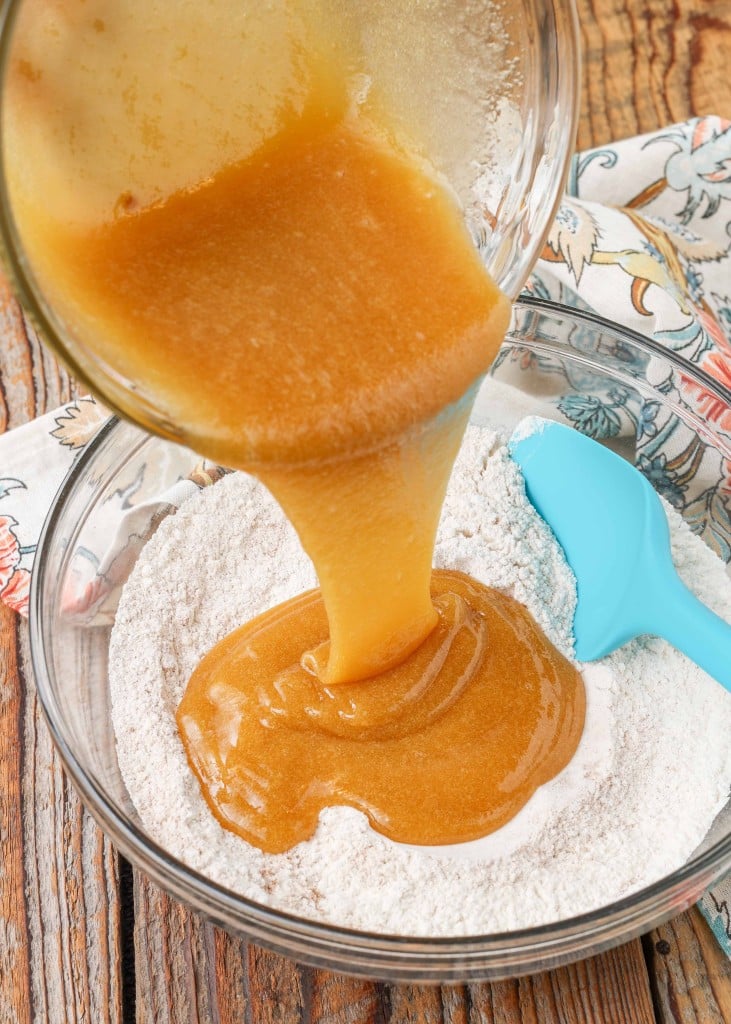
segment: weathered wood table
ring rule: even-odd
[[[166,896],[120,859],[82,809],[59,764],[34,697],[25,625],[0,604],[0,1024],[121,1024],[157,1022],[309,1022],[449,1022],[453,1024],[570,1024],[626,1024],[731,1022],[731,969],[696,909],[612,952],[551,972],[504,983],[430,988],[376,984],[306,968],[225,934]],[[579,147],[587,147],[652,129],[694,114],[717,113],[731,118],[731,0],[579,0],[585,58]],[[21,424],[74,395],[74,383],[24,330],[12,297],[6,293],[0,306],[0,432]]]

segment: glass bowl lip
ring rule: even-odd
[[[576,941],[589,945],[583,955],[625,941],[675,912],[668,904],[673,889],[703,879],[703,888],[731,866],[731,833],[668,876],[609,905],[556,922],[516,930],[465,936],[416,936],[375,933],[314,921],[253,901],[226,888],[173,857],[127,818],[92,776],[87,775],[67,741],[62,720],[48,682],[51,676],[43,636],[41,607],[46,575],[46,549],[53,543],[62,510],[100,450],[122,424],[117,417],[109,417],[75,461],[54,500],[43,527],[36,554],[36,571],[32,574],[30,600],[30,649],[39,700],[55,745],[65,767],[94,817],[120,850],[161,885],[229,928],[235,927],[245,934],[256,928],[254,938],[287,953],[288,942],[313,940],[317,945],[292,954],[311,962],[336,966],[339,952],[348,954],[343,969],[355,973],[370,974],[389,963],[389,957],[403,958],[387,976],[395,978],[426,978],[439,969],[448,980],[505,975],[501,963],[508,973],[523,973],[538,962],[541,968],[582,956]],[[731,391],[696,366],[649,338],[591,313],[545,299],[522,295],[514,307],[562,320],[568,319],[628,341],[650,354],[661,356],[679,370],[694,377],[731,407]],[[699,897],[697,887],[692,897],[685,893],[676,904],[678,912]],[[140,446],[156,436],[140,432]]]
[[[592,311],[571,306],[563,303],[522,292],[513,303],[513,309],[520,308],[545,314],[549,318],[570,319],[581,325],[600,332],[616,336],[620,340],[626,340],[653,355],[663,359],[682,375],[696,377],[705,389],[713,393],[731,407],[731,388],[727,388],[723,383],[710,375],[700,364],[689,361],[650,336],[642,334],[634,329],[612,321]],[[508,336],[514,328],[511,323],[507,331]]]

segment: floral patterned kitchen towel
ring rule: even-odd
[[[713,115],[579,154],[574,158],[569,184],[539,261],[525,291],[529,294],[588,310],[654,339],[703,371],[731,394],[731,193],[731,123]],[[607,438],[631,431],[635,438],[638,466],[726,562],[731,562],[731,457],[705,455],[701,460],[682,422],[651,400],[636,401],[624,388],[562,388],[554,413],[591,436]],[[82,399],[0,438],[0,598],[23,615],[27,612],[30,572],[43,518],[65,473],[106,414],[92,399]],[[118,495],[137,539],[146,536],[156,520],[221,472],[203,463],[200,469],[166,495],[155,495],[144,481],[132,481],[129,490]],[[123,581],[127,537],[121,535],[112,552],[94,553],[70,605],[95,613]],[[669,378],[652,382],[674,393],[672,398],[708,419],[731,444],[731,411],[710,389]],[[700,905],[724,950],[731,956],[731,878],[705,893]],[[494,368],[497,379],[530,371],[517,350],[503,350]],[[566,372],[557,360],[552,369],[558,375]]]
[[[575,156],[567,194],[560,207],[542,255],[527,289],[530,294],[589,310],[651,338],[680,357],[698,366],[723,389],[731,390],[731,204],[731,123],[716,117],[705,117]],[[557,411],[580,430],[596,437],[610,437],[630,429],[636,436],[637,465],[660,492],[726,562],[731,561],[731,461],[707,450],[701,460],[693,434],[680,420],[651,399],[640,403],[625,389],[605,385],[589,392],[579,386],[572,395],[569,381]],[[688,380],[678,382],[671,377],[652,381],[680,405],[705,417],[731,443],[731,410],[711,391]],[[557,359],[553,368],[558,375],[565,372]],[[504,375],[509,368],[498,365],[496,372]]]
[[[73,401],[0,437],[0,600],[27,617],[32,565],[46,514],[72,464],[110,414],[91,396]],[[117,597],[139,551],[159,523],[199,489],[218,480],[226,471],[202,459],[190,470],[190,458],[172,445],[158,455],[166,462],[165,478],[178,481],[161,494],[159,482],[161,467],[152,459],[125,479],[122,473],[119,486],[99,514],[115,525],[104,536],[114,535],[112,543],[102,552],[83,546],[71,567],[62,597],[64,614],[83,617],[88,624],[113,621]]]
[[[30,574],[41,529],[52,500],[79,451],[83,448],[109,413],[92,398],[78,400],[0,437],[0,598],[15,611],[27,616]]]

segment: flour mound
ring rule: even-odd
[[[316,576],[289,523],[261,485],[243,474],[233,474],[195,495],[162,524],[145,548],[125,588],[111,639],[109,672],[119,765],[143,827],[153,840],[190,867],[250,899],[304,917],[356,929],[416,936],[462,936],[525,928],[584,913],[625,896],[678,868],[701,842],[727,798],[731,773],[731,698],[720,686],[661,640],[637,640],[595,666],[582,666],[587,693],[587,724],[576,756],[560,775],[539,790],[512,822],[488,838],[453,847],[421,848],[395,844],[371,830],[364,816],[351,808],[326,808],[314,838],[281,855],[265,854],[222,828],[211,815],[188,765],[173,719],[188,678],[205,652],[231,630],[266,609],[316,585]],[[552,535],[526,499],[520,474],[498,434],[471,426],[455,466],[439,528],[435,565],[462,570],[522,601],[560,651],[571,656],[576,584]],[[684,582],[723,617],[731,621],[731,583],[722,564],[674,513],[668,512],[674,555]]]

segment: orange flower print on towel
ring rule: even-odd
[[[27,615],[30,578],[29,572],[25,569],[19,568],[21,549],[13,528],[18,525],[16,520],[12,517],[5,515],[0,517],[0,599],[14,610]]]
[[[717,424],[719,428],[731,436],[731,412],[727,404],[709,390],[698,385],[683,376],[683,383],[688,392],[693,394],[695,406],[706,418],[710,422]],[[718,352],[711,352],[702,362],[702,369],[731,392],[731,359]]]
[[[726,366],[725,374],[722,369],[722,375],[717,378],[731,390],[731,384],[728,379],[728,367],[731,363],[731,343],[721,325],[708,308],[708,304],[704,303],[694,309],[696,318],[712,343],[723,355],[720,361]],[[711,371],[713,376],[718,376]],[[707,369],[706,363],[703,367]]]
[[[0,595],[0,599],[13,610],[26,617],[28,612],[31,573],[27,569],[21,568],[16,570],[7,586]]]

